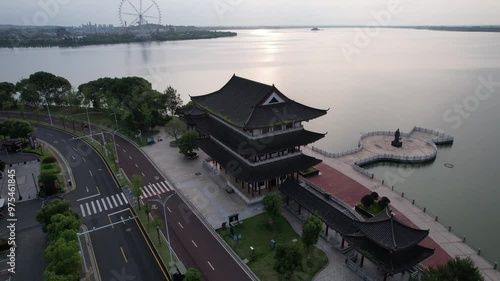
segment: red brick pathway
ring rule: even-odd
[[[353,207],[359,202],[362,196],[371,193],[371,190],[362,185],[351,178],[324,163],[321,163],[315,167],[320,168],[321,175],[309,178],[307,179],[327,192],[343,201]],[[451,258],[432,238],[427,237],[419,244],[429,248],[435,249],[434,255],[422,262],[426,266],[434,266],[444,264]],[[412,227],[419,228],[406,217],[402,214],[398,210],[391,206],[394,214],[398,220]]]

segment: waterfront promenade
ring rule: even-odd
[[[339,157],[329,157],[333,154],[315,151],[308,147],[303,148],[304,153],[324,161],[315,167],[320,168],[320,175],[310,178],[309,181],[353,207],[360,201],[361,197],[373,191],[377,192],[381,196],[387,196],[391,201],[390,206],[396,216],[400,221],[421,229],[430,229],[429,235],[421,244],[435,249],[435,254],[422,263],[426,266],[433,266],[446,263],[448,259],[458,256],[472,258],[481,271],[486,281],[493,281],[500,280],[500,273],[488,262],[459,238],[440,223],[436,217],[432,217],[422,210],[381,182],[355,168],[355,163],[374,155],[393,155],[399,153],[396,149],[391,147],[386,151],[382,148],[390,146],[391,139],[388,135],[374,135],[361,138],[362,148],[354,150],[349,154],[339,155]],[[403,148],[400,154],[413,159],[427,155],[431,155],[433,146],[426,140],[437,139],[433,133],[412,132],[411,137],[403,137]]]

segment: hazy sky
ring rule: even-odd
[[[162,24],[207,26],[207,25],[365,25],[372,22],[374,15],[384,11],[391,16],[387,19],[388,25],[500,25],[500,0],[494,0],[331,0],[156,0],[162,15]],[[0,24],[67,25],[78,25],[88,22],[120,25],[119,10],[122,0],[1,0],[0,5]],[[123,0],[123,12],[134,14],[131,4],[139,10],[140,0]],[[154,7],[145,14],[152,23],[156,14]],[[145,9],[151,5],[152,0],[142,0]],[[390,2],[396,2],[400,4],[392,9],[387,9]],[[128,22],[132,22],[135,17],[127,16]]]

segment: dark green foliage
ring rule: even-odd
[[[40,196],[43,197],[50,196],[58,193],[56,182],[58,180],[57,176],[53,173],[49,172],[44,172],[43,169],[40,178],[39,182],[40,184]]]
[[[4,171],[6,165],[1,159],[0,162],[0,172]]]
[[[313,216],[308,217],[306,221],[304,222],[302,230],[302,241],[306,247],[307,252],[307,256],[309,256],[310,245],[311,246],[317,243],[319,236],[319,234],[322,228],[322,221],[318,217],[313,215]]]
[[[361,200],[361,202],[364,206],[368,207],[374,203],[374,199],[370,194],[366,194],[368,195],[363,196]]]
[[[56,214],[74,215],[76,219],[79,216],[71,210],[71,205],[70,201],[66,200],[56,200],[47,205],[43,208],[37,211],[36,216],[37,221],[42,224],[42,230],[47,233],[47,227],[51,222],[51,217]]]
[[[8,109],[15,104],[15,101],[14,96],[16,93],[16,89],[14,84],[7,82],[1,82],[0,85],[0,109]]]
[[[45,157],[42,161],[42,163],[46,164],[47,163],[52,163],[56,162],[56,158],[55,157],[51,155],[52,156],[49,156]]]
[[[202,280],[202,276],[200,271],[194,268],[188,268],[186,272],[184,277],[184,281],[200,281]]]
[[[275,262],[274,269],[278,272],[280,276],[284,277],[286,280],[290,280],[294,272],[302,267],[302,260],[303,256],[299,246],[296,244],[290,244],[286,245],[278,245],[276,248]]]
[[[189,157],[195,155],[194,151],[199,149],[198,148],[197,144],[196,146],[195,140],[198,138],[198,134],[194,131],[188,131],[183,134],[181,138],[179,138],[177,142],[179,147],[179,152]]]
[[[378,200],[379,198],[379,196],[377,192],[374,192],[370,193],[370,194],[374,200]]]
[[[165,108],[169,111],[171,116],[175,115],[178,110],[182,105],[182,100],[180,96],[175,89],[170,86],[168,86],[168,87],[164,92],[161,98],[162,103]]]
[[[267,213],[268,213],[271,218],[276,218],[280,216],[281,216],[281,212],[283,204],[282,200],[278,193],[268,193],[264,198],[262,202],[263,205]]]
[[[390,200],[386,197],[385,196],[381,198],[377,203],[380,209],[382,209],[382,210],[386,208],[390,202]]]
[[[77,214],[71,210],[71,203],[66,200],[56,200],[37,211],[36,218],[42,225],[44,232],[48,232],[49,239],[49,243],[45,251],[45,257],[48,264],[44,273],[44,280],[61,281],[75,281],[79,280],[80,274],[80,261],[79,248],[76,236],[81,223]]]
[[[447,264],[435,267],[436,268],[432,267],[423,273],[419,280],[422,281],[443,281],[447,280],[458,281],[485,281],[481,274],[478,268],[470,257],[463,258],[457,257],[457,258],[449,260]]]
[[[28,134],[33,132],[34,128],[27,122],[15,120],[7,120],[0,123],[0,135],[7,136],[12,139],[21,138],[26,138]]]

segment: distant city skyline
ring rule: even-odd
[[[161,24],[208,26],[276,26],[311,25],[372,25],[376,24],[389,25],[500,25],[500,1],[494,0],[461,1],[451,0],[442,0],[438,2],[431,0],[314,0],[307,1],[287,0],[157,0],[161,13]],[[0,3],[0,24],[29,25],[51,25],[78,26],[89,23],[120,25],[119,10],[121,0],[104,1],[92,0],[83,1],[67,0],[18,0]],[[139,11],[139,0],[126,0],[123,5],[123,12],[130,14],[137,13],[132,5]],[[156,22],[154,8],[151,0],[142,0],[144,9],[151,7],[144,19],[150,22]],[[135,16],[129,15],[128,23],[133,23]]]

